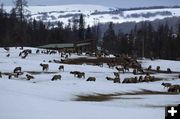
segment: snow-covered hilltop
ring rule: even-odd
[[[148,20],[148,21],[152,21],[158,19],[163,19],[168,17],[179,16],[180,16],[180,8],[162,8],[157,9],[157,8],[133,10],[127,9],[121,9],[96,5],[61,5],[57,6],[29,6],[28,9],[31,13],[31,17],[32,19],[41,20],[44,22],[48,22],[55,23],[59,21],[64,23],[64,25],[67,25],[68,23],[73,21],[73,19],[78,19],[80,14],[83,14],[85,19],[86,25],[90,25],[91,26],[98,23],[104,23],[111,22],[115,23],[134,22],[138,22]],[[12,7],[10,6],[6,6],[5,8],[8,13]]]

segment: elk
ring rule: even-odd
[[[169,68],[167,68],[167,73],[172,73],[171,69]]]
[[[163,85],[165,89],[167,87],[168,88],[173,84],[169,83],[164,83],[164,82],[160,85]]]
[[[74,74],[74,77],[80,78],[84,77],[82,78],[85,78],[85,73],[83,72],[75,71],[71,71],[70,74]]]
[[[114,72],[114,76],[117,78],[121,77],[119,76],[121,75],[117,72]]]
[[[8,47],[4,47],[4,51],[5,49],[8,53],[10,49],[9,47]]]
[[[119,72],[122,71],[124,73],[125,72],[124,69],[125,68],[115,67]]]
[[[35,79],[34,78],[34,76],[27,74],[26,75],[27,80]]]
[[[64,65],[60,65],[58,69],[61,71],[62,69],[64,72]]]
[[[151,70],[152,68],[152,66],[150,64],[148,68],[147,69],[147,70]]]
[[[168,90],[168,92],[171,92],[176,93],[180,92],[180,85],[171,85]]]
[[[133,78],[133,77],[129,78],[125,78],[122,83],[137,83],[138,82],[137,77]]]
[[[58,80],[58,79],[61,80],[61,75],[54,75],[52,79],[51,80],[51,81]]]
[[[42,64],[41,62],[40,66],[41,66],[43,71],[47,70],[46,71],[49,69],[49,65],[47,64]]]
[[[139,76],[139,77],[138,81],[141,82],[143,81],[143,76]]]
[[[160,70],[160,66],[157,66],[156,69],[158,73]]]
[[[96,81],[96,78],[94,77],[90,77],[85,81]]]
[[[11,54],[7,54],[6,57],[9,57],[10,55]]]
[[[17,77],[18,79],[19,73],[9,73],[8,75],[8,79],[11,79],[13,75],[16,79]]]
[[[120,78],[119,77],[115,77],[113,81],[115,83],[120,83]]]
[[[107,77],[105,78],[108,80],[112,80],[113,82],[114,78],[108,77]]]
[[[13,73],[17,73],[21,72],[21,67],[16,67],[13,72]]]

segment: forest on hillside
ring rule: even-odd
[[[65,26],[64,27],[62,22],[58,22],[57,27],[53,28],[49,27],[48,24],[44,24],[42,21],[30,20],[28,19],[28,15],[26,9],[28,3],[24,0],[17,0],[14,7],[9,14],[3,9],[3,5],[1,5],[0,12],[0,47],[21,46],[38,46],[47,44],[52,43],[73,43],[79,41],[88,39],[92,39],[96,41],[96,45],[100,47],[105,52],[116,54],[127,54],[134,57],[160,58],[167,59],[175,59],[180,58],[180,22],[178,23],[176,32],[174,32],[173,27],[168,24],[169,23],[163,24],[159,24],[156,29],[152,26],[151,22],[141,22],[138,29],[135,24],[134,28],[128,33],[125,33],[120,30],[116,33],[114,29],[115,24],[111,23],[108,23],[108,29],[104,32],[102,32],[98,23],[96,26],[90,27],[85,28],[85,22],[82,14],[79,15],[79,19],[72,20],[74,21]]]

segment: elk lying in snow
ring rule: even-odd
[[[160,85],[163,85],[165,89],[167,87],[168,88],[173,84],[169,83],[164,83],[164,82]]]
[[[65,71],[64,70],[64,65],[60,65],[58,69],[61,70]]]
[[[19,73],[9,73],[8,75],[8,79],[11,79],[13,75],[15,78],[19,78],[17,77],[21,74]]]
[[[133,77],[129,78],[125,78],[122,83],[137,83],[138,81],[136,76],[135,78]]]
[[[21,72],[21,67],[16,67],[13,72],[13,73],[17,73]]]
[[[11,54],[7,54],[6,57],[9,57],[10,55]]]
[[[8,53],[10,49],[9,47],[8,47],[4,47],[4,51],[5,49]]]
[[[172,85],[168,88],[168,92],[172,92],[176,93],[180,92],[180,85]]]
[[[34,78],[34,76],[27,74],[26,75],[27,80],[35,79]]]
[[[107,77],[105,78],[108,80],[112,80],[113,82],[114,78],[108,77]]]
[[[85,73],[83,72],[75,71],[71,71],[70,74],[74,74],[74,77],[80,78],[84,77],[82,78],[85,78]]]
[[[49,65],[47,64],[42,64],[41,62],[40,66],[41,66],[43,71],[46,71],[44,70],[48,71],[49,67]]]
[[[94,77],[90,77],[85,81],[96,81],[96,78]]]
[[[57,80],[59,80],[57,79],[61,80],[61,75],[54,75],[52,79],[51,78],[52,81]]]

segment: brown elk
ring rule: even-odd
[[[168,92],[171,92],[176,93],[180,92],[180,85],[172,85],[168,88]]]
[[[96,78],[94,77],[90,77],[85,81],[96,81]]]
[[[57,79],[61,80],[61,75],[54,75],[52,79],[51,78],[52,81],[57,80],[59,80]]]
[[[16,67],[13,72],[14,73],[20,73],[22,68],[20,67]]]
[[[108,77],[107,77],[105,78],[108,80],[112,80],[113,82],[114,78]]]
[[[130,78],[125,78],[122,83],[137,83],[138,82],[137,77],[133,77],[135,78],[132,77]]]
[[[4,51],[5,49],[8,53],[10,49],[9,47],[8,47],[4,47]]]
[[[9,57],[10,55],[11,54],[7,54],[6,57]]]
[[[151,70],[152,68],[152,66],[150,64],[147,70]]]
[[[114,72],[114,76],[117,78],[121,77],[119,76],[121,75],[117,72]]]
[[[156,69],[158,73],[160,70],[160,66],[157,66]]]
[[[165,89],[167,87],[168,88],[173,84],[169,83],[164,83],[164,82],[160,85],[163,85]]]
[[[41,66],[43,71],[46,71],[44,70],[48,71],[49,67],[49,65],[47,64],[42,64],[41,62],[40,66]]]
[[[75,71],[71,71],[70,74],[74,74],[74,77],[80,78],[84,77],[82,78],[85,78],[85,73],[83,72]]]
[[[113,81],[115,83],[120,83],[120,78],[119,77],[115,77]]]
[[[167,73],[172,73],[171,69],[169,68],[167,68]]]
[[[64,65],[60,65],[58,69],[61,71],[62,69],[64,72]]]
[[[35,79],[34,78],[34,76],[27,74],[26,75],[27,80]]]
[[[117,71],[118,70],[120,73],[122,70],[123,74],[125,72],[124,69],[125,68],[115,67]]]

